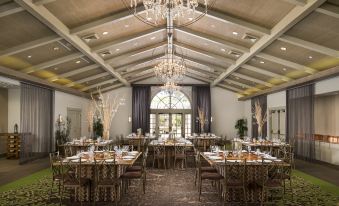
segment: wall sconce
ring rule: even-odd
[[[213,117],[211,115],[211,122],[213,122]]]
[[[128,122],[131,123],[132,119],[130,115],[128,118]]]

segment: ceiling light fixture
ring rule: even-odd
[[[286,71],[288,69],[284,68],[283,67],[283,71]]]
[[[286,47],[282,47],[280,48],[282,51],[286,51],[288,49]]]
[[[240,33],[233,31],[232,34],[236,36]]]
[[[261,65],[262,64],[266,63],[264,61],[260,61]]]
[[[166,92],[171,95],[176,91],[180,90],[180,85],[179,87],[176,83],[172,82],[166,82],[162,87],[161,85],[161,90]]]
[[[223,48],[220,50],[223,52],[227,51]]]
[[[101,34],[106,35],[109,33],[106,31]]]
[[[59,47],[54,47],[53,50],[55,51],[59,50]]]
[[[79,60],[74,63],[78,64],[82,61]]]
[[[32,56],[30,55],[28,55],[27,58],[32,58]]]
[[[310,56],[307,58],[311,59],[314,57]]]
[[[153,40],[157,38],[156,37],[154,36],[149,39]]]
[[[118,49],[117,47],[116,51],[120,51],[119,47]]]

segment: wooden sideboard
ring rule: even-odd
[[[12,158],[17,159],[20,157],[21,141],[21,134],[15,133],[0,133],[0,136],[5,137],[7,140],[7,155],[6,153],[7,159],[8,159]]]

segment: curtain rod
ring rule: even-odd
[[[306,83],[295,86],[287,88],[286,90],[290,90],[295,89],[306,86],[311,85],[313,85],[317,82],[309,82],[307,83]]]
[[[55,90],[53,88],[44,86],[37,84],[26,81],[20,81],[21,84],[25,84],[37,87],[50,90],[53,91]]]

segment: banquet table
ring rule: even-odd
[[[174,167],[176,166],[172,164],[171,157],[174,157],[174,154],[175,146],[184,146],[187,148],[185,149],[192,148],[194,146],[191,141],[184,139],[178,139],[174,140],[172,139],[169,139],[165,140],[153,140],[149,143],[149,147],[161,146],[165,146],[166,164],[168,169],[169,168],[173,166]],[[179,163],[183,164],[183,162],[181,162]]]
[[[240,162],[246,159],[246,163],[245,182],[247,186],[247,192],[246,199],[248,203],[259,203],[263,195],[260,188],[256,186],[255,182],[262,178],[262,167],[265,167],[271,164],[278,164],[285,168],[290,167],[290,165],[282,160],[274,157],[268,156],[267,154],[252,152],[249,153],[244,150],[237,156],[230,154],[226,157],[226,163],[223,151],[215,152],[214,153],[210,152],[206,152],[200,153],[203,158],[212,166],[216,168],[220,174],[224,176],[224,169],[225,165],[234,163],[236,161]],[[228,195],[229,199],[228,201],[240,201],[238,200],[245,197],[242,196],[238,196],[242,193],[237,193],[237,191],[227,191],[232,193]],[[264,158],[264,165],[262,162],[262,158]]]
[[[138,149],[138,151],[141,151],[141,145],[143,145],[143,142],[148,141],[150,141],[156,139],[156,136],[152,135],[153,136],[136,135],[129,135],[124,138],[127,140],[128,140],[130,145],[137,145]]]
[[[81,141],[77,140],[77,141],[68,142],[58,146],[61,147],[66,148],[66,147],[70,148],[71,152],[71,156],[72,155],[76,154],[82,151],[88,151],[91,146],[93,146],[97,149],[105,149],[107,150],[110,145],[113,145],[113,140],[104,140],[99,142],[95,140],[89,140]],[[68,155],[66,154],[65,154],[66,156]]]
[[[142,153],[135,151],[133,152],[123,152],[122,156],[115,155],[115,159],[116,171],[113,172],[118,179],[124,171],[126,167],[131,166],[135,163]],[[81,175],[82,178],[89,178],[92,186],[95,185],[95,162],[88,157],[86,152],[80,154],[81,157],[82,155],[81,168],[82,166]],[[114,197],[114,192],[107,188],[105,189],[101,189],[98,194],[99,194],[96,201],[103,202],[109,201],[113,201],[121,196],[121,191],[118,191],[118,197]],[[88,184],[88,186],[76,191],[75,197],[76,197],[75,201],[79,201],[80,192],[84,198],[84,201],[91,201],[91,194],[94,194],[94,187],[91,188]],[[53,163],[53,166],[60,166],[63,164],[59,161]],[[111,159],[113,156],[105,157],[101,156],[100,159]],[[78,160],[74,162],[71,162],[71,164],[80,165]],[[95,153],[103,153],[105,152],[99,151],[95,151]],[[133,156],[133,158],[125,159],[126,156],[131,157]],[[67,158],[65,159],[60,161],[65,161]],[[70,159],[73,157],[67,157]]]
[[[242,148],[246,147],[250,147],[254,149],[259,149],[263,151],[268,151],[277,156],[279,153],[279,151],[277,150],[285,149],[291,146],[289,145],[291,144],[287,144],[284,142],[280,142],[264,141],[251,141],[235,140],[235,142],[240,142],[240,143],[242,146]]]
[[[214,141],[221,139],[221,137],[217,136],[208,135],[204,136],[205,135],[202,135],[198,136],[189,136],[185,138],[193,141],[201,141],[203,145],[204,151],[207,151],[208,144],[209,146],[211,142]]]

